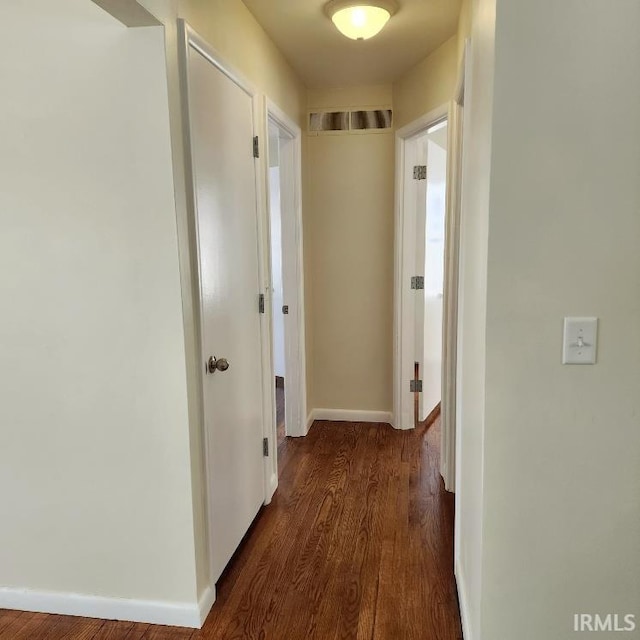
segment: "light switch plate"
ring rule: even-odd
[[[592,364],[596,364],[597,348],[598,318],[594,317],[566,317],[564,321],[563,364]]]

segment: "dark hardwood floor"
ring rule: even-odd
[[[201,631],[127,623],[5,611],[0,611],[0,640],[234,640],[239,639],[274,640],[458,640],[462,638],[453,574],[453,497],[444,491],[438,469],[440,430],[439,418],[430,428],[420,425],[415,431],[400,432],[384,425],[316,422],[306,439],[285,438],[280,453],[280,486],[271,504],[262,510],[219,583],[216,603]]]

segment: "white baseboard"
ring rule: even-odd
[[[198,628],[202,628],[207,617],[216,600],[215,586],[214,588],[207,586],[200,597],[198,604],[200,619],[200,624]]]
[[[315,420],[334,421],[362,422],[379,423],[391,423],[392,419],[391,412],[359,410],[333,409],[313,409],[310,415],[311,423]]]
[[[274,472],[269,479],[269,484],[267,488],[267,493],[266,498],[264,504],[269,505],[277,488],[278,484],[278,475]]]
[[[201,628],[204,621],[215,600],[215,592],[207,587],[198,603],[154,601],[149,601],[86,595],[0,587],[0,608],[34,612],[136,622],[193,628]]]
[[[310,428],[312,425],[315,419],[315,410],[311,410],[307,416],[306,431],[308,433]]]
[[[466,583],[464,576],[459,563],[456,560],[455,567],[455,572],[459,603],[460,605],[460,613],[464,640],[475,640],[471,632]]]

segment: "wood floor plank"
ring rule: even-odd
[[[25,627],[34,616],[43,614],[35,614],[31,612],[25,612],[17,611],[15,616],[10,613],[3,614],[3,619],[6,614],[9,618],[6,624],[4,624],[0,630],[0,640],[9,640],[14,637],[23,627]]]
[[[262,530],[252,531],[252,536],[258,540],[252,555],[242,551],[246,561],[238,563],[241,571],[234,589],[225,607],[218,601],[203,630],[202,636],[210,640],[219,638],[252,637],[254,627],[262,628],[276,615],[280,602],[281,585],[286,583],[288,570],[295,560],[300,538],[291,535],[292,531],[298,531],[310,512],[314,510],[322,498],[322,493],[319,489],[328,474],[328,458],[315,450],[321,438],[315,437],[305,440],[302,449],[311,449],[314,455],[300,455],[301,464],[285,468],[281,477],[282,489],[263,515]],[[286,486],[288,482],[292,484],[293,490]],[[223,593],[227,585],[221,584]]]
[[[93,637],[92,640],[127,640],[129,633],[134,629],[135,623],[123,621],[106,621],[104,624]]]
[[[94,619],[70,616],[56,616],[57,624],[52,628],[46,628],[41,637],[45,640],[92,640],[104,624],[103,620]]]
[[[149,626],[145,633],[141,636],[141,640],[191,640],[192,636],[196,633],[193,629],[189,629],[173,627],[155,626]]]
[[[145,634],[154,626],[148,624],[140,623],[136,623],[133,627],[126,635],[125,640],[142,640],[145,636]]]
[[[51,616],[47,614],[31,613],[17,620],[17,624],[8,626],[0,635],[0,639],[5,640],[40,640],[45,633],[55,630],[59,621],[59,616]]]
[[[380,494],[381,455],[376,444],[386,428],[376,425],[363,425],[367,430],[369,456],[365,457],[366,463],[361,469],[359,480],[366,488],[362,496],[349,492],[355,499],[350,500],[352,516],[350,527],[349,544],[342,545],[341,561],[338,570],[340,588],[336,596],[338,614],[335,620],[333,638],[342,639],[362,637],[371,638],[373,622],[373,610],[377,588],[381,530]],[[373,607],[367,605],[373,601]]]
[[[333,460],[325,465],[329,472],[325,477],[323,489],[308,498],[309,509],[304,521],[298,521],[296,542],[288,563],[273,584],[280,584],[283,588],[278,593],[278,599],[271,598],[269,602],[272,614],[269,627],[284,637],[306,637],[305,628],[308,624],[314,624],[322,595],[323,575],[327,568],[328,547],[335,523],[340,516],[342,499],[347,482],[348,470],[352,460],[357,460],[358,456],[354,454],[358,444],[358,439],[352,427],[348,425],[337,434]],[[262,623],[259,619],[254,622],[259,628]],[[287,594],[286,598],[281,597],[283,593]],[[304,616],[300,615],[301,610],[305,612]]]
[[[26,614],[24,612],[12,610],[0,609],[0,633],[7,627],[11,624],[19,617]]]
[[[295,604],[286,615],[289,633],[299,637],[317,637],[332,638],[334,627],[326,625],[330,619],[335,624],[341,603],[336,595],[342,591],[336,587],[344,578],[344,572],[340,569],[344,553],[351,553],[354,546],[357,529],[357,515],[352,494],[348,489],[361,477],[371,458],[371,446],[368,438],[362,437],[362,425],[345,423],[340,426],[348,447],[348,453],[344,461],[337,455],[334,462],[344,470],[340,475],[341,482],[334,495],[333,518],[324,531],[316,547],[314,569],[306,575],[310,580]],[[305,616],[294,615],[296,611],[305,610]],[[327,609],[333,610],[333,615],[327,615]]]

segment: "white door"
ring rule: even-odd
[[[423,422],[441,401],[442,359],[444,239],[445,222],[446,170],[446,126],[440,124],[418,137],[407,142],[405,147],[408,170],[412,171],[411,161],[417,166],[427,167],[426,176],[421,179],[414,179],[406,192],[406,208],[415,206],[415,235],[416,243],[415,254],[416,260],[414,274],[424,276],[423,287],[415,292],[415,329],[414,356],[420,367],[419,375],[422,382],[422,391],[419,395],[419,420]]]
[[[415,207],[416,232],[415,237],[416,246],[414,271],[415,275],[425,277],[425,248],[426,224],[427,180],[420,171],[419,178],[413,177],[407,195],[407,206]],[[415,294],[415,328],[414,359],[419,365],[419,376],[423,383],[423,393],[419,393],[419,405],[418,420],[422,420],[424,416],[424,355],[425,349],[424,338],[425,316],[424,293],[423,289],[416,289]],[[409,171],[413,175],[414,168],[418,167],[424,169],[427,165],[428,157],[427,152],[428,138],[424,135],[410,141],[406,146],[407,152],[412,159],[412,164],[408,164]],[[412,370],[411,379],[415,376]]]
[[[297,434],[306,419],[302,412],[303,378],[301,369],[299,319],[302,314],[299,283],[301,275],[298,269],[298,261],[300,241],[296,221],[296,195],[295,190],[297,165],[296,167],[295,143],[293,139],[282,137],[280,141],[281,217],[282,264],[283,303],[288,309],[287,315],[283,315],[285,331],[285,358],[287,374],[285,385],[285,408],[287,435]]]
[[[204,400],[208,479],[209,533],[211,540],[212,581],[216,582],[264,501],[265,494],[262,446],[263,422],[260,318],[258,309],[259,271],[257,228],[256,165],[252,149],[254,130],[253,98],[244,89],[190,45],[188,51],[189,108],[193,169],[195,184],[201,294],[203,365],[211,357],[228,360],[229,368],[225,371],[217,370],[204,376]]]
[[[440,128],[436,133],[429,136],[428,141],[427,161],[428,165],[426,203],[425,248],[424,252],[425,264],[424,310],[422,371],[423,389],[420,420],[425,420],[442,400],[442,355],[444,270],[447,151],[441,145],[446,143],[447,128]]]

